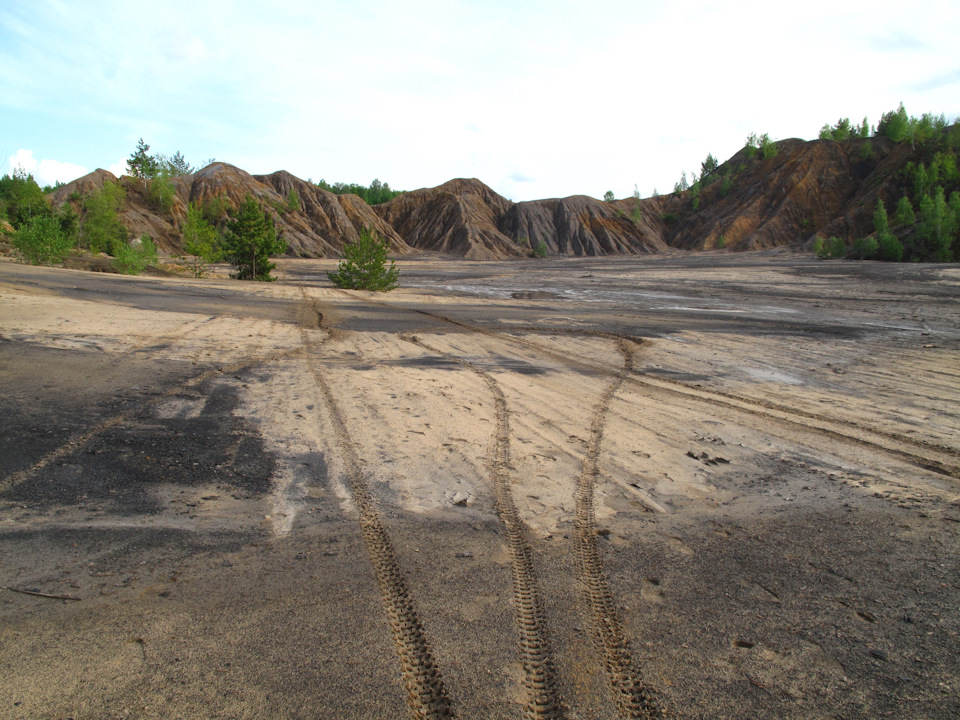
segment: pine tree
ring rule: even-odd
[[[143,179],[145,188],[147,179],[155,177],[158,171],[158,163],[156,158],[148,154],[150,146],[144,142],[143,138],[140,138],[136,150],[127,160],[127,168],[129,173],[134,177]]]
[[[903,226],[909,226],[915,223],[916,219],[912,204],[906,195],[899,200],[895,213],[894,219],[897,224]]]
[[[169,175],[174,176],[185,175],[193,173],[196,170],[189,164],[181,153],[178,150],[173,156],[166,161],[166,168]]]
[[[395,266],[395,262],[391,260],[388,269],[387,264],[388,247],[387,242],[368,229],[364,228],[356,241],[345,244],[343,248],[343,257],[339,262],[337,272],[328,272],[328,276],[335,286],[340,288],[366,290],[385,292],[395,289],[398,284],[399,272]]]
[[[268,260],[271,255],[277,255],[286,251],[286,243],[277,237],[273,221],[266,212],[261,210],[253,197],[248,194],[237,210],[233,213],[225,228],[223,243],[223,254],[226,260],[238,270],[230,276],[236,279],[245,280],[271,281],[277,279],[270,274],[276,265]]]
[[[884,204],[882,199],[878,199],[873,218],[874,222],[875,232],[879,234],[888,230],[888,219]]]

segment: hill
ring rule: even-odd
[[[905,195],[921,220],[890,230],[907,248],[905,259],[950,258],[957,248],[937,254],[930,217],[942,209],[943,224],[934,216],[937,233],[955,234],[960,207],[953,129],[925,142],[897,142],[881,135],[845,139],[785,140],[772,144],[767,153],[748,146],[686,188],[661,196],[604,201],[582,196],[513,203],[477,179],[455,179],[436,187],[409,191],[373,208],[354,194],[335,194],[283,171],[257,176],[218,161],[192,174],[161,180],[118,179],[127,191],[120,218],[133,238],[147,233],[164,253],[181,253],[181,229],[188,203],[195,203],[216,224],[249,193],[272,216],[293,257],[334,257],[366,227],[386,238],[394,255],[424,250],[471,259],[498,259],[527,256],[537,249],[543,254],[567,256],[631,255],[679,250],[752,250],[788,246],[811,246],[817,238],[839,237],[847,245],[874,232],[874,213],[881,199],[890,214]],[[117,178],[102,169],[51,192],[52,202],[58,206]],[[172,185],[170,202],[159,205],[155,193],[157,181]]]

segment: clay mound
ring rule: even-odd
[[[574,256],[595,256],[660,252],[668,249],[662,238],[661,228],[646,215],[642,214],[634,221],[631,217],[632,203],[624,207],[585,196],[573,196],[566,198],[534,201],[517,203],[504,214],[499,223],[500,230],[522,245],[535,248],[543,241],[551,254]]]
[[[664,219],[664,238],[671,246],[686,249],[711,249],[723,246],[730,249],[751,250],[804,244],[819,234],[836,234],[844,238],[872,233],[872,212],[877,196],[886,198],[893,191],[884,184],[906,160],[905,149],[882,138],[876,137],[869,140],[854,139],[842,142],[789,140],[778,143],[778,155],[768,159],[749,158],[743,150],[720,167],[715,181],[701,191],[699,207],[695,210],[692,192],[640,201]],[[729,186],[724,197],[722,172],[729,174]]]
[[[109,171],[98,168],[92,172],[68,183],[52,191],[48,197],[53,204],[58,207],[66,203],[75,192],[84,195],[100,189],[107,182],[116,182],[117,178]]]
[[[526,251],[498,229],[498,220],[513,204],[476,179],[455,179],[437,187],[407,192],[387,203],[376,207],[377,213],[399,233],[409,245],[416,248],[455,255],[469,259],[497,259],[520,256]]]
[[[98,170],[59,189],[52,194],[53,203],[64,204],[76,190],[82,195],[100,188],[108,181],[120,182],[126,191],[126,198],[119,214],[131,237],[150,236],[163,254],[182,254],[182,228],[190,202],[201,207],[214,201],[221,201],[224,211],[237,207],[250,194],[273,219],[278,233],[288,245],[288,254],[303,257],[335,257],[340,255],[343,245],[358,238],[361,228],[371,228],[387,240],[394,253],[409,253],[411,249],[394,230],[362,200],[354,196],[336,196],[281,170],[270,175],[254,176],[228,163],[215,162],[192,174],[170,178],[175,194],[172,206],[161,212],[150,198],[150,181],[124,176],[118,180],[106,170]],[[287,198],[291,190],[296,190],[300,206],[292,210]]]
[[[351,195],[336,195],[300,179],[285,171],[279,171],[268,175],[253,176],[254,180],[274,191],[277,195],[279,207],[278,228],[283,227],[283,237],[288,244],[289,254],[304,257],[314,257],[320,255],[324,256],[339,255],[344,243],[356,240],[362,228],[369,228],[386,240],[394,253],[409,253],[411,249],[396,232],[359,197]],[[287,199],[291,190],[295,190],[299,198],[299,209],[289,210]]]
[[[186,216],[186,205],[185,200],[187,188],[184,178],[172,178],[176,193],[172,210],[163,216],[154,211],[148,198],[148,191],[142,180],[128,176],[117,178],[109,171],[98,169],[57,189],[50,194],[50,201],[57,207],[69,202],[76,207],[77,203],[70,198],[75,194],[86,195],[101,189],[108,182],[119,182],[126,192],[126,200],[117,214],[133,239],[148,234],[160,251],[168,254],[180,251],[178,224]]]

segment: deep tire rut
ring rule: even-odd
[[[351,495],[358,512],[362,538],[373,566],[401,665],[409,712],[415,720],[440,720],[456,717],[451,701],[405,581],[387,530],[383,525],[376,502],[369,490],[361,469],[360,461],[342,415],[328,383],[311,358],[310,342],[305,329],[301,328],[304,358],[327,407],[333,428],[343,453]]]
[[[490,390],[494,398],[496,411],[495,426],[489,458],[490,477],[495,496],[497,514],[504,527],[510,559],[518,649],[524,671],[524,687],[526,692],[525,717],[531,720],[549,720],[563,718],[563,703],[559,692],[552,649],[546,628],[545,614],[536,581],[531,550],[525,526],[519,516],[510,487],[510,446],[509,414],[503,391],[492,376],[469,362],[429,346],[414,335],[402,334],[401,338],[421,348],[453,361],[479,376]]]
[[[597,529],[594,506],[594,490],[599,473],[598,463],[609,404],[633,367],[633,343],[620,338],[618,345],[624,356],[624,367],[605,389],[593,412],[587,449],[576,485],[575,504],[576,553],[582,580],[588,599],[595,631],[603,651],[604,667],[611,692],[623,718],[661,718],[663,714],[656,693],[644,684],[634,661],[607,582],[597,544]]]

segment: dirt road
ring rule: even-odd
[[[960,267],[824,262],[776,253],[480,263],[421,258],[400,261],[402,288],[386,295],[334,290],[324,276],[334,261],[283,260],[278,284],[123,277],[0,264],[0,718],[931,718],[955,718],[960,703]]]

